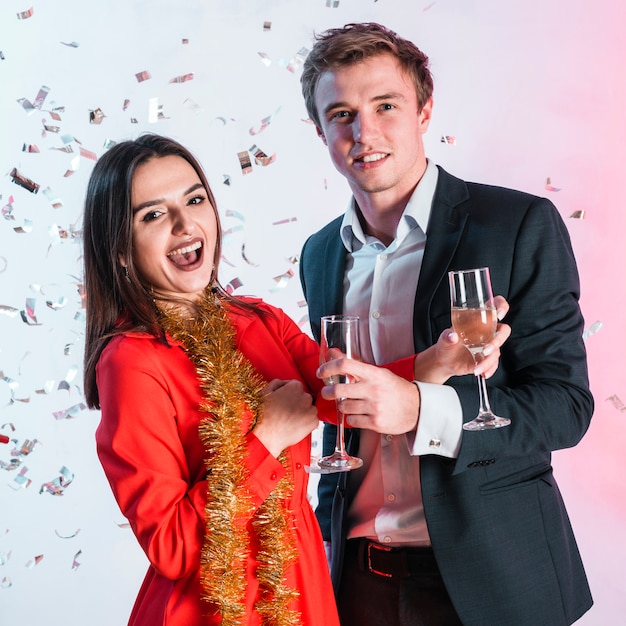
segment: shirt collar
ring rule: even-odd
[[[406,206],[396,232],[396,241],[402,240],[412,229],[418,226],[426,233],[439,173],[437,166],[427,158],[427,166],[423,175],[410,198]],[[340,235],[344,245],[348,251],[352,252],[376,240],[376,239],[364,233],[359,219],[355,198],[352,196],[342,221],[340,229]]]

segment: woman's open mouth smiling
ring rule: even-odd
[[[180,267],[187,267],[196,264],[201,260],[203,243],[199,240],[196,240],[191,243],[183,247],[178,248],[168,253],[167,256],[174,264]]]

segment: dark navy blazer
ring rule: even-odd
[[[570,522],[551,468],[551,451],[577,445],[589,426],[594,402],[589,390],[585,350],[582,338],[583,320],[579,307],[579,278],[567,228],[553,204],[548,200],[509,189],[464,182],[441,168],[427,231],[427,239],[414,308],[413,351],[419,352],[434,344],[442,331],[451,325],[447,271],[490,266],[494,294],[504,295],[511,307],[506,319],[513,332],[501,350],[500,368],[488,382],[491,406],[497,414],[511,418],[509,427],[483,432],[464,432],[457,460],[429,454],[420,458],[420,475],[425,515],[433,549],[449,594],[463,623],[468,626],[556,626],[572,624],[593,604]],[[339,235],[341,216],[305,241],[300,262],[300,274],[314,334],[319,340],[319,322],[321,315],[341,313],[346,252]],[[346,488],[351,472],[321,476],[317,514],[325,538],[333,541],[333,581],[337,589],[345,540],[344,514],[348,504]],[[473,418],[478,412],[478,389],[473,375],[449,379],[461,400],[464,422]],[[334,427],[325,427],[325,450],[334,448]],[[358,451],[358,429],[350,430],[352,454]]]

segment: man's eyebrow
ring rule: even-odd
[[[373,102],[378,102],[392,100],[406,100],[405,96],[399,92],[389,92],[374,96],[370,101]],[[344,108],[351,108],[347,102],[341,101],[337,101],[331,103],[325,107],[323,112],[327,113],[334,110]]]

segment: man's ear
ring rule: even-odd
[[[319,138],[323,141],[324,145],[328,145],[324,134],[319,126],[316,125],[316,131]]]

